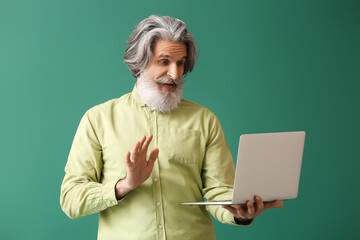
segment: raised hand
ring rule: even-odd
[[[147,150],[150,143],[153,137],[150,134],[148,137],[144,136],[138,141],[136,143],[131,153],[127,152],[125,157],[126,169],[126,178],[122,179],[117,183],[115,188],[116,192],[116,197],[119,199],[148,179],[152,171],[154,164],[159,152],[157,148],[153,149],[149,156],[149,159],[146,159]]]

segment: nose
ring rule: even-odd
[[[182,74],[180,68],[176,64],[172,64],[171,66],[170,64],[167,75],[172,79],[180,79],[182,78]]]

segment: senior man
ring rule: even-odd
[[[197,56],[194,38],[187,30],[184,22],[170,17],[161,17],[152,15],[138,24],[130,37],[124,58],[126,63],[137,81],[132,92],[89,109],[81,120],[73,142],[65,169],[66,173],[61,188],[61,208],[72,219],[99,212],[98,239],[110,240],[115,239],[215,239],[214,227],[210,217],[209,212],[218,220],[223,223],[238,225],[248,225],[267,208],[283,206],[281,200],[263,204],[260,196],[250,199],[245,205],[227,206],[181,206],[180,202],[192,202],[206,200],[223,200],[232,198],[234,171],[234,163],[218,119],[211,111],[204,107],[182,98],[184,82],[183,77],[193,69]]]

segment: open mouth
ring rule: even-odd
[[[175,90],[176,86],[176,84],[174,83],[159,83],[160,86],[165,89],[171,91]]]

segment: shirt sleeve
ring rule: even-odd
[[[206,150],[202,169],[203,193],[203,197],[207,199],[207,201],[219,201],[230,200],[232,199],[235,167],[231,153],[225,138],[223,130],[217,117],[214,114],[209,125],[209,136],[207,142]],[[221,222],[226,224],[239,225],[239,223],[235,222],[234,217],[231,213],[220,205],[207,205],[206,208],[212,215],[216,219]],[[244,226],[248,224],[240,224]]]
[[[64,212],[72,219],[99,212],[109,207],[117,204],[118,202],[115,196],[115,186],[117,181],[110,182],[105,184],[101,184],[100,180],[102,168],[102,149],[93,126],[89,117],[89,111],[87,111],[81,120],[74,138],[65,169],[65,175],[61,187],[60,204]]]

